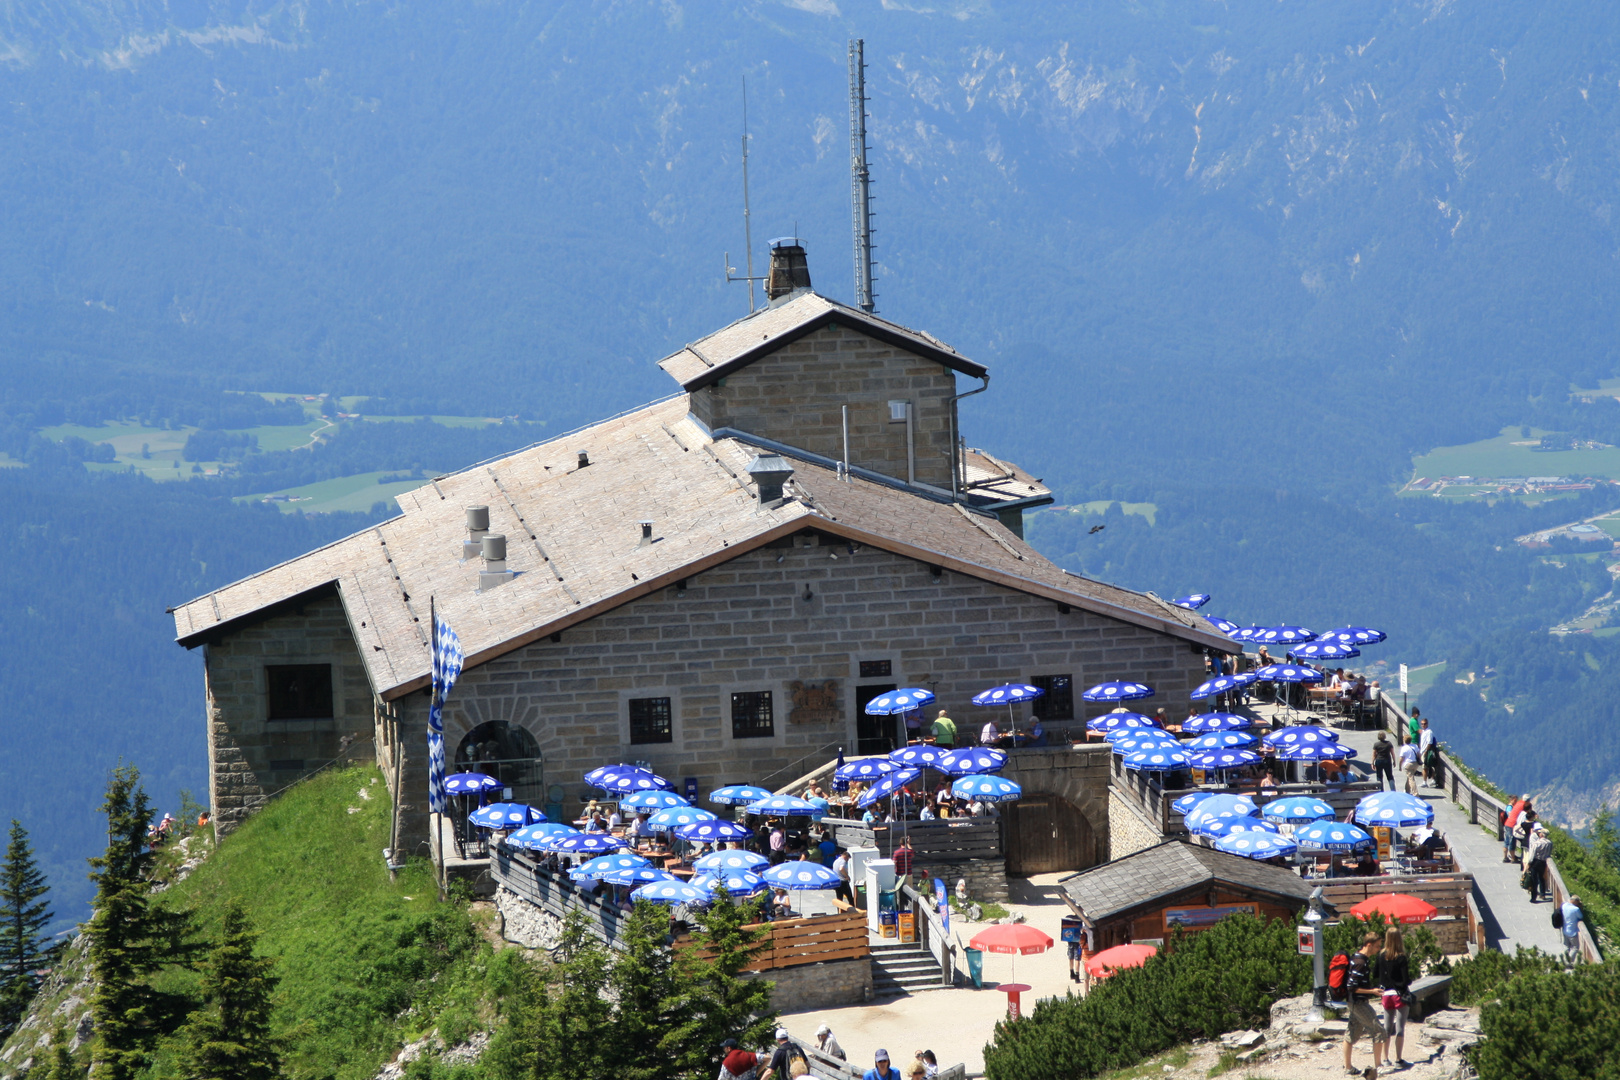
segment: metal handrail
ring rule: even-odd
[[[763,777],[757,786],[764,787],[770,787],[769,782],[776,777],[793,769],[799,768],[807,760],[825,755],[828,749],[842,748],[842,740],[827,743],[803,755],[794,761]],[[810,781],[807,778],[822,770],[819,768],[810,774],[805,774],[802,778],[806,784]],[[793,784],[799,784],[797,780]]]

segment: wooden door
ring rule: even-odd
[[[1003,806],[1003,842],[1008,874],[1020,875],[1086,869],[1096,863],[1096,843],[1090,825],[1078,808],[1061,796],[1037,793],[1025,795],[1020,801]]]
[[[857,755],[877,755],[886,754],[896,748],[895,733],[898,724],[903,722],[899,716],[868,715],[864,711],[865,704],[879,695],[897,689],[894,684],[857,685],[855,698],[857,703]]]

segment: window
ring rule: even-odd
[[[771,737],[774,733],[772,693],[768,691],[735,693],[731,694],[732,726],[733,739]]]
[[[331,664],[266,666],[268,697],[268,720],[329,719],[334,717]]]
[[[666,697],[629,699],[630,744],[656,744],[673,742],[671,698]]]
[[[909,402],[904,400],[890,400],[888,403],[890,423],[902,423],[906,421],[909,410]]]
[[[1044,695],[1033,700],[1032,707],[1034,716],[1043,720],[1068,720],[1074,718],[1074,701],[1071,675],[1066,674],[1033,677],[1030,683],[1045,691]]]
[[[859,677],[864,678],[879,678],[892,676],[892,662],[888,660],[878,660],[874,661],[859,661]]]

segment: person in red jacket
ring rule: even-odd
[[[1517,836],[1516,832],[1520,816],[1526,808],[1531,805],[1531,798],[1527,793],[1511,805],[1503,822],[1503,830],[1504,862],[1517,862],[1516,851]]]
[[[736,1039],[727,1039],[722,1044],[722,1049],[726,1051],[722,1061],[722,1078],[729,1077],[739,1080],[751,1080],[756,1074],[760,1058],[754,1053],[741,1049]]]

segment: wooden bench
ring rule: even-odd
[[[1420,1020],[1426,1015],[1449,1007],[1449,999],[1452,977],[1448,975],[1429,975],[1414,981],[1411,985],[1411,991],[1415,999],[1409,1018],[1413,1020]]]

